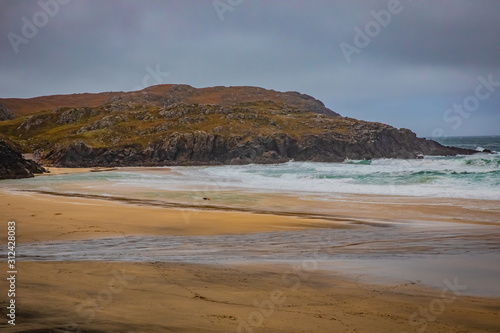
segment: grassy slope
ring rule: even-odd
[[[276,133],[284,133],[292,137],[297,137],[305,133],[318,134],[327,131],[334,132],[341,136],[351,136],[355,135],[353,125],[361,121],[348,118],[324,116],[267,101],[268,102],[253,102],[225,108],[222,114],[219,106],[198,104],[173,106],[166,109],[153,105],[132,105],[121,111],[110,111],[113,106],[107,105],[87,110],[86,115],[67,124],[60,123],[61,115],[71,108],[62,108],[55,111],[47,110],[0,123],[0,133],[19,144],[23,151],[30,152],[36,149],[47,150],[59,144],[66,144],[81,139],[90,147],[117,147],[133,144],[145,145],[174,132],[184,132],[203,131],[214,134],[214,129],[218,127],[216,134],[222,136],[238,136],[243,140],[252,136],[269,135]],[[83,127],[111,118],[118,120],[110,126],[78,132]],[[162,115],[161,111],[170,113],[170,116]],[[27,130],[29,123],[33,124]]]

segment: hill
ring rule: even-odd
[[[276,163],[292,160],[309,161],[339,162],[347,159],[398,158],[415,158],[419,155],[449,155],[474,153],[463,149],[444,147],[436,142],[419,138],[411,131],[379,123],[367,122],[340,116],[312,97],[295,92],[280,92],[254,87],[215,87],[198,89],[185,85],[162,85],[150,87],[139,92],[90,94],[87,99],[80,95],[38,97],[42,109],[30,109],[34,99],[25,100],[25,104],[18,100],[16,105],[3,101],[17,117],[0,123],[0,132],[15,142],[26,152],[32,152],[45,164],[68,167],[186,165],[217,164]],[[20,116],[23,112],[29,115]]]
[[[321,113],[333,115],[339,115],[322,105],[323,103],[309,96],[295,92],[279,92],[256,87],[210,87],[197,89],[187,85],[164,84],[149,87],[140,91],[126,92],[111,92],[45,96],[26,99],[16,98],[0,98],[0,105],[4,105],[17,117],[48,110],[53,110],[60,107],[69,107],[73,108],[82,107],[97,107],[104,104],[116,102],[129,102],[160,106],[175,103],[187,103],[231,105],[237,103],[269,100],[307,109]]]

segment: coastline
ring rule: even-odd
[[[324,209],[324,213],[298,212],[292,209],[278,211],[275,207],[283,207],[286,202],[298,206],[298,202],[289,197],[275,198],[273,202],[266,200],[267,204],[275,206],[268,209],[256,206],[248,208],[208,205],[201,199],[198,205],[117,197],[31,191],[16,191],[0,188],[0,210],[4,212],[4,218],[18,220],[27,228],[17,241],[21,242],[78,239],[122,235],[208,235],[231,234],[314,228],[355,228],[362,225],[383,226],[390,224],[416,225],[434,223],[448,223],[499,226],[498,209],[492,211],[491,207],[499,207],[494,200],[472,200],[468,206],[458,206],[459,200],[445,200],[399,197],[393,196],[390,203],[384,202],[384,198],[372,196],[354,196],[351,201],[342,199],[336,203],[336,213],[331,215],[331,210]],[[322,201],[315,206],[309,206],[311,202],[307,201],[308,208],[321,212]],[[1,235],[0,241],[6,241],[5,235]]]
[[[315,266],[313,261],[228,263],[223,261],[210,264],[157,261],[154,256],[143,262],[87,261],[26,261],[19,260],[19,324],[14,328],[0,325],[7,332],[20,332],[39,329],[45,330],[72,329],[111,331],[150,331],[251,332],[308,331],[323,332],[357,330],[361,332],[415,332],[426,325],[426,332],[455,332],[460,331],[497,332],[500,315],[499,296],[487,297],[463,293],[447,294],[452,302],[444,302],[441,290],[447,286],[441,278],[434,287],[416,279],[381,279],[358,267],[339,265],[332,270],[324,263]],[[115,198],[86,195],[78,196],[12,190],[7,187],[0,187],[0,208],[3,227],[9,219],[17,222],[19,250],[25,245],[48,242],[73,242],[76,248],[79,241],[134,236],[200,236],[219,237],[302,231],[358,232],[367,229],[385,233],[390,230],[413,231],[435,232],[436,240],[450,238],[444,229],[491,230],[477,235],[476,243],[492,242],[499,224],[495,201],[427,198],[361,195],[345,195],[332,202],[317,201],[289,196],[265,196],[245,209],[235,205],[227,207],[214,198],[208,203],[200,199],[196,204],[184,205],[174,202],[159,202],[126,198]],[[444,309],[426,319],[418,314],[419,308],[428,309],[438,303],[446,305]],[[384,251],[395,251],[407,245],[396,238],[388,242]],[[370,252],[377,248],[368,247],[353,239],[353,245],[344,248]],[[276,289],[282,292],[282,298],[275,297],[272,311],[264,306]],[[117,285],[116,273],[129,278],[123,286]],[[408,247],[409,253],[418,253],[420,247]],[[457,276],[448,274],[447,278],[450,282]],[[7,239],[2,234],[0,241],[4,245]],[[2,281],[0,287],[7,288],[6,282]],[[76,172],[87,172],[91,170],[69,170]],[[464,283],[462,277],[458,276],[458,283]]]

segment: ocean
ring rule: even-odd
[[[427,156],[420,160],[395,159],[347,160],[342,163],[290,162],[272,165],[214,166],[151,168],[144,170],[130,168],[126,170],[96,173],[71,174],[20,180],[10,180],[1,182],[11,188],[63,192],[67,191],[89,194],[119,195],[124,190],[151,198],[168,200],[173,198],[188,201],[195,197],[227,193],[230,197],[233,190],[248,193],[281,193],[295,195],[312,195],[324,200],[344,194],[399,195],[405,196],[500,200],[500,135],[487,137],[462,137],[437,139],[443,144],[479,150],[490,149],[496,154],[479,153],[471,156]],[[86,186],[76,186],[84,182]]]
[[[428,138],[434,140],[444,145],[448,146],[452,146],[469,149],[480,151],[486,149],[500,153],[500,136],[462,136],[458,137],[448,137]]]

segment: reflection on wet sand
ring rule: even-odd
[[[382,226],[364,225],[351,229],[315,229],[230,235],[192,236],[133,236],[91,239],[65,242],[64,241],[23,244],[20,248],[23,254],[23,260],[36,261],[79,261],[83,260],[149,262],[180,262],[227,265],[234,264],[276,263],[299,262],[303,260],[318,260],[320,269],[337,271],[354,272],[388,278],[427,282],[432,286],[434,280],[438,281],[441,274],[455,275],[462,270],[473,272],[468,278],[470,284],[481,286],[480,293],[489,296],[500,296],[498,288],[497,278],[500,273],[500,259],[496,255],[500,249],[500,233],[495,226],[456,225],[452,228],[446,223],[422,223],[419,225],[389,224]],[[474,294],[478,288],[469,288],[468,292]]]

